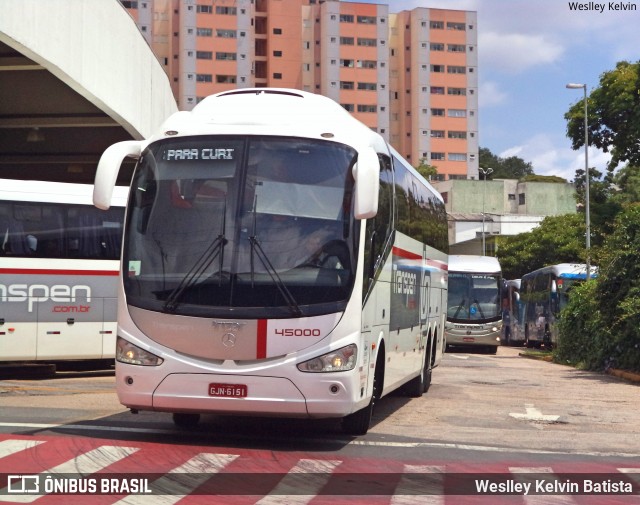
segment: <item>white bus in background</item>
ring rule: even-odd
[[[402,386],[412,396],[421,396],[429,387],[432,371],[442,357],[446,298],[447,240],[446,214],[441,196],[378,135],[328,98],[296,90],[278,89],[240,89],[205,98],[190,112],[179,112],[166,121],[159,133],[146,141],[117,143],[104,152],[97,171],[94,198],[97,207],[106,208],[121,161],[127,156],[138,158],[127,211],[116,361],[116,383],[120,402],[132,410],[169,411],[178,425],[195,424],[203,413],[310,418],[342,418],[347,433],[362,434],[368,430],[375,401]]]
[[[563,263],[544,267],[524,275],[521,280],[521,297],[525,306],[524,317],[525,343],[526,347],[537,347],[544,346],[550,349],[558,344],[558,332],[557,323],[561,310],[567,305],[571,289],[577,284],[586,281],[586,264]],[[596,278],[598,271],[597,266],[590,266],[590,278]]]
[[[472,255],[449,255],[449,277],[446,334],[446,346],[482,347],[495,354],[501,343],[502,322],[501,295],[502,276],[500,264],[495,257]]]
[[[111,209],[105,214],[92,205],[92,185],[0,179],[0,366],[17,365],[27,362],[52,364],[76,360],[84,362],[99,360],[113,367],[115,350],[117,288],[124,208],[128,188],[115,188]]]
[[[524,304],[520,297],[521,279],[514,279],[504,281],[503,302],[502,310],[503,314],[503,340],[506,345],[517,345],[525,342],[524,319]]]

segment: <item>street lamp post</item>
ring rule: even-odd
[[[589,280],[590,276],[590,178],[588,160],[588,111],[587,88],[586,82],[585,84],[570,83],[566,85],[566,89],[583,89],[584,93],[584,133],[585,137],[584,141],[585,147],[585,207],[586,237],[586,279]]]
[[[493,168],[488,168],[484,169],[479,167],[479,172],[483,174],[484,178],[483,188],[482,209],[482,255],[484,256],[486,255],[485,238],[485,206],[486,184],[487,176],[493,173]]]

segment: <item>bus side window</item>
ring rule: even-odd
[[[380,165],[380,177],[379,200],[378,211],[375,217],[367,220],[366,227],[365,252],[365,279],[363,285],[363,297],[368,292],[372,281],[376,276],[385,258],[385,246],[388,242],[392,232],[393,194],[393,176],[391,162],[389,156],[379,155]]]

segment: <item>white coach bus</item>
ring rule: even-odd
[[[441,360],[446,299],[447,240],[446,214],[441,196],[378,135],[328,98],[294,89],[238,89],[207,97],[191,111],[171,115],[158,134],[145,141],[113,144],[102,156],[96,176],[94,203],[106,209],[120,163],[127,156],[137,158],[127,210],[116,358],[117,391],[121,403],[133,410],[169,411],[178,425],[197,423],[201,413],[343,418],[344,431],[357,435],[368,431],[374,402],[403,385],[412,396],[420,396],[429,386],[432,370]]]
[[[113,208],[104,214],[92,205],[92,185],[0,179],[0,366],[28,362],[42,362],[52,364],[57,362],[105,360],[105,364],[114,365],[118,276],[125,205],[128,188],[117,187],[111,200]]]
[[[495,257],[472,255],[450,255],[449,260],[449,282],[446,333],[446,346],[464,346],[483,347],[495,354],[501,342],[502,322],[501,297],[502,274],[499,262]]]

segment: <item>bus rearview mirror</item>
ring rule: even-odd
[[[94,181],[93,202],[96,207],[105,210],[109,209],[114,188],[121,164],[126,157],[140,158],[142,143],[141,141],[124,141],[112,145],[104,151],[99,161]]]
[[[378,209],[379,180],[380,172],[380,168],[378,156],[375,150],[370,146],[358,152],[358,161],[354,167],[353,174],[355,181],[355,192],[354,215],[355,219],[365,219],[374,217]]]

